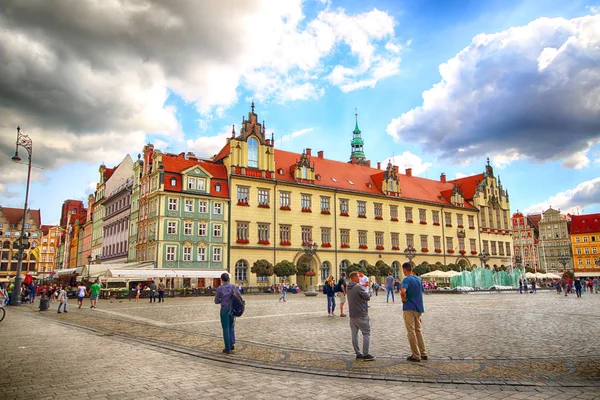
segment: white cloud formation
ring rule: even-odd
[[[381,163],[383,169],[391,161],[392,164],[398,166],[401,173],[404,173],[405,168],[412,168],[412,172],[413,176],[419,176],[428,170],[433,164],[429,162],[425,162],[418,156],[408,151],[406,151],[401,154],[386,159]]]
[[[550,197],[548,200],[531,206],[526,209],[524,213],[533,213],[543,211],[551,207],[555,209],[559,209],[565,213],[584,213],[584,209],[589,206],[600,205],[600,177],[580,183],[575,188],[566,190]]]
[[[536,161],[564,160],[564,167],[581,168],[588,164],[586,153],[600,134],[600,46],[600,14],[567,20],[562,18],[540,18],[524,26],[516,27],[494,34],[481,34],[474,37],[471,44],[439,67],[442,80],[423,93],[423,104],[392,120],[387,129],[388,134],[398,140],[421,144],[430,151],[439,153],[444,160],[457,163],[476,158],[488,153],[501,168],[518,159],[532,159]]]
[[[293,133],[286,134],[282,136],[278,140],[276,137],[275,142],[275,147],[277,148],[281,148],[286,144],[292,140],[294,139],[302,136],[313,131],[315,129],[311,127],[307,128],[306,128],[292,132]]]

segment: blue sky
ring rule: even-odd
[[[209,2],[203,4],[182,1],[171,7],[161,3],[150,4],[146,11],[131,5],[119,10],[84,2],[75,8],[62,9],[60,4],[25,7],[10,0],[0,20],[7,29],[0,32],[7,54],[0,63],[0,85],[4,102],[0,103],[1,142],[7,160],[0,161],[0,205],[22,207],[26,167],[10,163],[17,123],[34,139],[34,168],[30,208],[42,208],[43,223],[57,223],[64,199],[85,199],[98,179],[98,168],[101,162],[112,168],[128,153],[135,158],[147,141],[166,152],[193,151],[205,157],[216,153],[235,123],[237,130],[253,99],[258,113],[275,136],[278,148],[299,152],[305,147],[324,151],[327,159],[348,160],[356,107],[368,157],[374,164],[392,157],[401,170],[410,166],[420,176],[437,179],[442,171],[452,178],[483,172],[487,156],[510,194],[512,211],[539,212],[551,205],[566,212],[600,213],[600,77],[599,34],[600,4],[580,1],[334,1],[276,2],[257,0],[243,3]]]

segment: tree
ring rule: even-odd
[[[461,266],[457,264],[452,263],[447,265],[447,271],[453,271],[460,272],[461,270]]]
[[[366,270],[368,271],[365,274],[365,275],[370,276],[376,276],[374,277],[380,276],[380,272],[378,267],[373,265],[367,264]]]
[[[421,264],[413,268],[413,272],[417,275],[419,276],[426,273],[430,271],[430,266],[427,264]]]
[[[304,276],[311,268],[310,264],[306,263],[299,265],[296,269],[296,274],[298,275],[302,275]]]
[[[255,261],[251,268],[251,272],[257,275],[257,277],[263,277],[272,276],[274,272],[274,268],[272,264],[267,260],[263,259]]]
[[[283,260],[278,263],[274,266],[274,274],[279,277],[286,277],[294,275],[297,273],[297,269],[295,265],[291,262],[287,260]]]
[[[390,273],[394,274],[393,273],[393,269],[385,263],[382,262],[378,264],[379,270],[379,276],[386,276]]]
[[[363,266],[359,264],[354,263],[347,267],[346,271],[348,275],[352,272],[357,271],[362,271],[365,275],[367,272],[367,271]]]

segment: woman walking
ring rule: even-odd
[[[326,294],[327,298],[327,303],[328,315],[333,317],[334,316],[335,306],[336,305],[335,300],[334,283],[333,276],[329,276],[326,281],[324,287],[324,293]]]
[[[140,294],[141,296],[142,286],[139,282],[134,290],[136,295],[135,296],[135,302],[139,302]]]
[[[279,302],[284,301],[282,302],[286,302],[287,288],[287,286],[285,282],[283,280],[281,283],[281,293],[282,293],[279,299]]]
[[[67,313],[67,293],[64,287],[65,286],[61,286],[59,292],[58,298],[57,300],[59,304],[57,313],[61,313],[61,305],[64,309],[64,313]]]

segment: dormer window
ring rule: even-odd
[[[307,169],[306,167],[302,167],[301,172],[302,179],[307,179]]]
[[[215,191],[217,192],[221,192],[221,186],[220,184],[216,184],[215,187]]]
[[[171,186],[176,186],[176,180],[175,178],[171,178],[170,182]]]
[[[252,168],[258,168],[258,141],[254,138],[250,138],[248,141],[248,166]]]
[[[279,168],[278,171],[279,174],[282,175],[283,175],[283,169]]]

